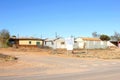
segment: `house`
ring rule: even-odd
[[[94,49],[107,48],[107,41],[103,41],[98,38],[92,38],[86,37],[88,38],[82,37],[78,37],[80,38],[76,38],[75,41],[74,48],[81,49]]]
[[[46,40],[45,38],[44,45],[44,46],[52,48],[54,47],[54,40],[56,39],[51,38],[47,38]]]
[[[65,49],[66,47],[65,43],[65,39],[63,38],[50,39],[46,38],[48,39],[45,39],[44,45],[50,47],[54,49]]]
[[[54,48],[65,49],[66,47],[65,43],[65,39],[63,38],[57,38],[56,40],[55,38],[54,45],[55,45]]]
[[[39,47],[44,46],[44,40],[43,39],[35,38],[11,38],[10,37],[9,42],[11,45],[11,46],[20,47]]]

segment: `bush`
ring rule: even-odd
[[[17,58],[9,55],[1,54],[0,52],[0,59],[6,61],[11,61],[19,59]]]
[[[109,41],[110,39],[110,37],[106,35],[104,35],[104,34],[100,36],[100,39],[104,41]]]

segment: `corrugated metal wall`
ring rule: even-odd
[[[85,49],[103,49],[107,48],[107,41],[86,41],[85,44]]]

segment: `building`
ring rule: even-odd
[[[108,47],[107,45],[107,41],[103,41],[98,38],[90,38],[86,37],[88,38],[82,37],[78,37],[80,38],[76,38],[75,41],[74,48],[81,49],[104,49]]]
[[[47,38],[46,40],[45,38],[44,45],[46,47],[48,47],[53,48],[54,46],[54,40],[56,39],[51,38]]]
[[[44,40],[43,39],[35,38],[11,38],[10,37],[9,42],[12,47],[40,47],[44,46]]]
[[[46,38],[48,39],[45,39],[44,45],[50,47],[54,49],[65,49],[66,47],[65,43],[65,39],[61,38],[51,39]]]

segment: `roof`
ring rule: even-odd
[[[11,38],[9,39],[20,40],[43,40],[45,39],[35,38]]]
[[[62,38],[48,38],[44,40],[48,42],[60,40],[65,40]]]
[[[64,43],[65,39],[63,38],[58,38],[53,41],[63,41]]]
[[[86,41],[101,41],[101,39],[99,38],[88,38],[90,37],[84,38],[85,37],[81,38]]]
[[[53,38],[49,38],[45,39],[45,41],[50,42],[56,40]]]

